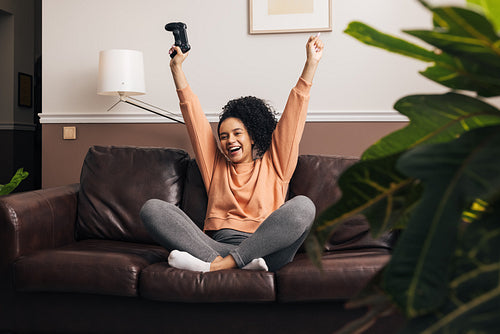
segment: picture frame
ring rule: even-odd
[[[18,106],[31,108],[32,106],[33,79],[32,75],[27,74],[19,72],[18,75]]]
[[[248,0],[249,12],[249,34],[295,33],[300,32],[315,32],[332,31],[332,0]]]

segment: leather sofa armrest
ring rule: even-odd
[[[64,186],[13,194],[0,197],[0,275],[7,271],[10,264],[19,257],[38,250],[54,248],[75,241],[74,230],[77,213],[77,200],[79,184]]]

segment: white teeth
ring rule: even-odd
[[[240,149],[240,147],[231,147],[233,148],[229,148],[229,150],[230,152],[234,152]]]

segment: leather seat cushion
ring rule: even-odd
[[[87,293],[126,296],[137,296],[140,271],[152,263],[166,260],[168,252],[159,246],[129,243],[114,241],[92,240],[86,240],[59,248],[41,251],[20,258],[14,265],[16,291],[23,291]]]
[[[306,254],[298,254],[293,262],[280,269],[276,274],[278,288],[278,301],[288,302],[332,300],[345,300],[354,297],[389,260],[390,256],[387,249],[373,249],[327,252],[322,256],[322,271],[311,263]]]
[[[169,266],[166,262],[153,264],[142,271],[140,285],[140,293],[142,297],[159,301],[182,302],[190,302],[194,303],[201,302],[268,302],[275,301],[275,294],[274,273],[263,271],[254,271],[237,269],[203,273],[177,269]]]

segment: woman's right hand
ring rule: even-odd
[[[177,53],[174,58],[171,58],[170,63],[170,65],[171,67],[182,66],[182,64],[187,57],[189,53],[190,52],[188,52],[184,54],[179,46],[177,46],[173,45],[170,49],[168,54],[172,54],[174,51],[177,52]]]
[[[170,54],[174,51],[178,52],[177,53],[174,58],[171,58],[170,63],[170,67],[176,88],[177,89],[182,89],[189,85],[188,84],[186,77],[182,68],[182,64],[187,57],[190,52],[184,53],[181,51],[180,47],[173,45],[169,52]]]

